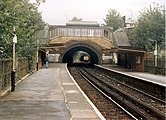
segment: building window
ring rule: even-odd
[[[87,36],[87,29],[82,29],[82,36]]]
[[[94,30],[92,29],[88,29],[88,36],[94,36]]]
[[[99,29],[95,29],[95,37],[101,37],[101,30]]]
[[[103,30],[99,28],[89,28],[85,27],[85,28],[80,27],[82,28],[76,27],[67,28],[69,27],[65,28],[66,27],[58,27],[49,31],[49,35],[50,39],[54,38],[60,35],[61,36],[82,36],[97,37],[102,37],[103,33]],[[103,36],[108,38],[109,37],[108,33],[103,34],[106,36]]]
[[[109,35],[108,31],[104,30],[104,37],[109,39]]]
[[[69,28],[68,31],[68,36],[73,36],[73,29]]]
[[[136,63],[139,64],[141,63],[141,56],[136,56]]]
[[[75,30],[74,35],[75,36],[80,36],[80,29],[75,29],[74,32]]]

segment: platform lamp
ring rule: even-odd
[[[13,38],[13,65],[11,75],[11,92],[15,91],[15,79],[16,65],[16,59],[15,52],[16,48],[15,48],[17,41],[16,29],[15,25],[15,21],[14,19],[13,28],[13,34],[12,32]],[[16,15],[15,10],[15,6],[14,8],[13,17],[17,16]],[[15,5],[15,1],[13,1],[13,5]]]
[[[16,63],[15,50],[15,46],[17,42],[17,35],[15,34],[13,34],[14,38],[13,36],[13,67],[11,75],[11,91],[15,91],[15,74],[16,70],[15,72],[16,67]],[[15,31],[15,26],[14,29]]]
[[[36,71],[38,71],[39,67],[38,63],[39,61],[39,57],[38,59],[39,55],[39,51],[38,42],[38,38],[36,38]]]
[[[132,11],[133,10],[127,9],[125,10],[128,10],[130,12],[130,16],[131,18],[130,18],[132,22]]]
[[[155,60],[155,72],[157,69],[157,48],[158,44],[157,46],[157,40],[149,39],[149,41],[155,42],[155,48],[154,52]]]

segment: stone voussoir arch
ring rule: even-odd
[[[66,49],[65,49],[62,51],[60,56],[59,59],[60,62],[64,62],[68,61],[70,62],[72,61],[72,57],[75,52],[80,51],[84,51],[88,53],[92,58],[92,63],[97,64],[101,64],[102,62],[102,57],[100,51],[101,47],[98,45],[92,42],[84,42],[78,41],[80,42],[76,41],[71,41],[70,43],[66,44]]]

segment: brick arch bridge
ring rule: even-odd
[[[98,23],[94,22],[82,22],[79,24],[71,22],[72,23],[67,23],[66,26],[62,26],[52,25],[49,26],[49,40],[47,46],[45,47],[49,54],[50,58],[52,58],[52,60],[53,62],[56,58],[56,62],[60,62],[71,63],[73,60],[73,55],[78,51],[83,51],[88,53],[92,59],[91,58],[91,63],[100,64],[102,64],[103,61],[102,58],[103,55],[108,55],[110,56],[112,48],[115,46],[113,46],[112,35],[112,30],[108,28],[104,27],[100,27]]]
[[[48,32],[48,41],[45,47],[43,48],[47,51],[46,53],[49,57],[49,61],[58,62],[62,62],[69,63],[73,62],[73,56],[77,51],[81,51],[86,52],[90,55],[92,64],[93,63],[100,64],[105,63],[105,59],[112,61],[109,63],[113,63],[129,68],[139,71],[143,71],[144,69],[144,62],[146,55],[146,51],[143,51],[138,49],[132,48],[129,42],[126,32],[122,31],[113,32],[109,27],[101,26],[96,22],[92,21],[93,22],[82,21],[78,21],[76,22],[70,22],[65,25],[49,25]]]
[[[67,47],[67,49],[64,49],[62,52],[62,54],[60,54],[59,61],[64,63],[69,62],[67,63],[72,63],[73,59],[73,57],[72,57],[75,53],[79,51],[83,51],[89,54],[91,58],[91,63],[96,64],[102,63],[102,61],[101,57],[102,59],[101,52],[96,46],[96,49],[94,45],[86,44],[82,42],[77,42],[79,43],[73,44]]]

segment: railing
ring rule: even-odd
[[[17,81],[23,77],[28,74],[29,70],[29,62],[27,58],[25,59],[26,58],[22,58],[20,59],[19,60],[18,65],[18,69],[16,70],[17,76],[16,75],[17,78],[16,79]]]
[[[49,31],[49,33],[50,39],[54,38],[58,36],[70,36],[74,37],[72,36],[83,37],[102,37],[103,33],[102,28],[85,28],[69,27],[59,27],[57,28],[56,28],[52,30]]]
[[[166,75],[165,70],[166,72],[166,66],[165,61],[158,61],[157,67],[155,67],[155,64],[153,60],[147,60],[144,62],[144,66],[145,72],[147,72],[155,74]]]
[[[0,59],[0,97],[2,93],[11,87],[11,78],[12,64],[12,60],[10,59]],[[18,69],[16,69],[16,82],[26,75],[28,74],[29,70],[29,66],[28,62],[29,63],[27,58],[20,58],[22,59],[18,59]]]

